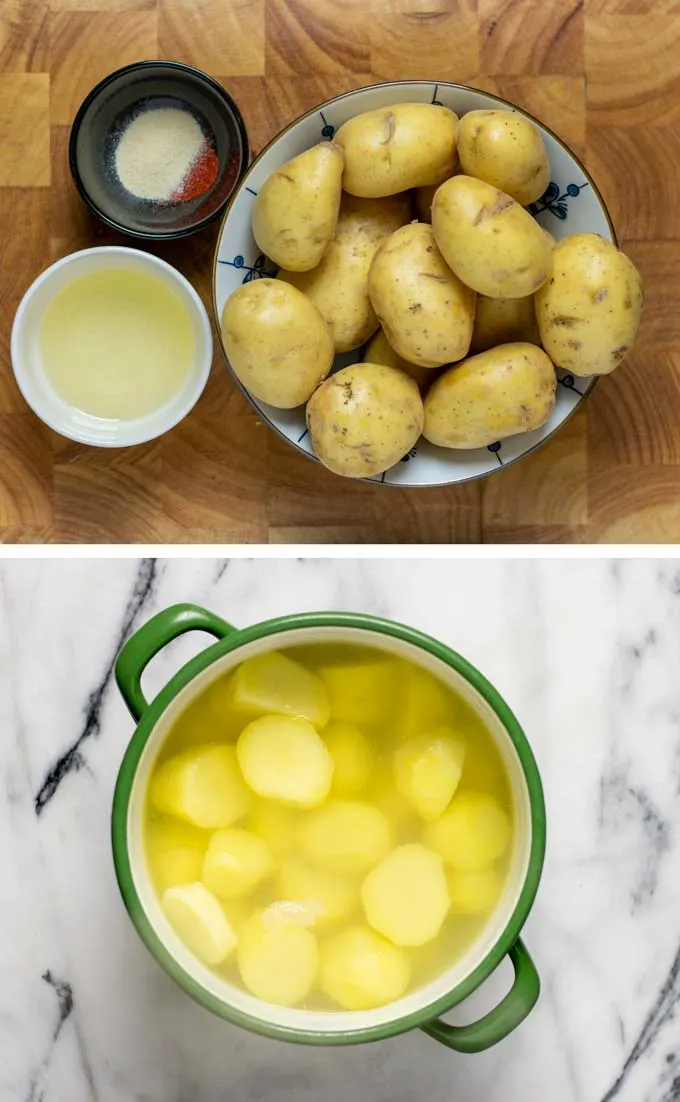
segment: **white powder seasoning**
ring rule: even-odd
[[[205,144],[205,137],[200,125],[191,113],[178,108],[152,108],[141,113],[131,120],[120,138],[114,156],[115,170],[123,187],[137,198],[168,202],[179,189]]]

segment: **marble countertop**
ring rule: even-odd
[[[0,1102],[409,1102],[670,1102],[680,1098],[680,561],[535,561],[129,560],[0,561]],[[329,608],[371,612],[404,621],[446,641],[483,669],[516,710],[533,745],[544,778],[549,819],[549,843],[544,879],[524,934],[543,979],[539,1007],[514,1035],[484,1055],[457,1056],[419,1032],[355,1049],[308,1049],[258,1038],[215,1019],[185,996],[157,966],[136,935],[118,895],[109,848],[109,812],[117,767],[133,726],[112,679],[114,658],[125,636],[157,610],[182,599],[204,604],[239,626],[289,612]],[[195,635],[179,641],[153,662],[145,685],[149,694],[206,641]],[[468,1020],[493,1004],[508,984],[508,962],[451,1020]]]

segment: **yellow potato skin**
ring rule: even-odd
[[[643,300],[643,285],[640,275],[631,261],[610,242],[595,234],[577,234],[562,240],[555,246],[553,277],[535,294],[535,306],[542,344],[555,364],[577,376],[608,374],[617,368],[634,343],[640,322]]]
[[[253,235],[259,247],[275,264],[292,271],[308,271],[317,266],[331,245],[339,212],[344,155],[341,149],[335,142],[322,142],[284,164],[271,175],[260,189],[254,203],[252,222]]]
[[[315,391],[307,406],[307,423],[315,451],[322,464],[335,473],[354,478],[370,477],[383,472],[400,460],[417,441],[423,426],[423,405],[416,383],[401,372],[381,364],[358,363],[338,371]]]
[[[524,207],[536,201],[543,195],[550,181],[550,164],[541,134],[528,119],[510,110],[478,110],[469,112],[460,119],[458,149],[461,165],[466,175],[485,181],[509,195]]]
[[[556,379],[552,363],[542,350],[528,343],[516,343],[503,345],[472,357],[449,369],[433,385],[425,399],[424,437],[434,444],[450,448],[465,449],[480,448],[518,433],[533,430],[545,422],[554,408]]]
[[[432,227],[418,223],[413,223],[398,230],[382,243],[375,255],[368,276],[368,290],[372,303],[389,343],[405,360],[426,368],[438,367],[464,357],[469,349],[474,317],[475,293],[450,271],[436,244]]]
[[[457,175],[446,181],[436,192],[432,208],[432,226],[436,242],[446,262],[462,282],[485,296],[498,298],[521,298],[534,293],[551,274],[553,251],[544,232],[527,211],[508,195],[489,184],[465,175]]]
[[[345,158],[342,189],[353,195],[374,198],[391,195],[414,188],[439,184],[450,176],[455,168],[458,121],[456,114],[445,107],[424,103],[401,103],[361,114],[349,120],[336,131],[335,140],[343,149]]]
[[[382,240],[410,219],[410,200],[408,195],[398,195],[381,199],[363,199],[343,194],[335,235],[327,253],[316,268],[308,272],[279,271],[278,278],[291,284],[304,293],[318,309],[328,324],[336,354],[359,348],[375,331],[379,324],[368,295],[367,284],[368,272],[377,247]]]
[[[262,278],[243,285],[234,292],[226,302],[221,319],[221,331],[225,351],[234,372],[241,383],[255,397],[278,408],[294,408],[306,402],[316,387],[329,373],[334,357],[333,341],[325,321],[315,306],[297,289],[277,280]]]
[[[502,344],[516,342],[525,342],[540,346],[541,342],[534,307],[534,299],[532,295],[521,298],[491,298],[478,294],[470,351],[474,353],[482,352]]]
[[[423,394],[435,376],[434,372],[430,369],[408,362],[396,352],[389,343],[383,329],[379,328],[367,345],[364,361],[388,366],[404,372],[414,380]]]

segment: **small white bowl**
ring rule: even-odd
[[[54,431],[77,442],[102,447],[123,447],[143,443],[156,438],[175,426],[191,411],[205,387],[211,367],[213,347],[209,317],[200,297],[188,281],[173,267],[153,255],[129,247],[107,246],[83,250],[66,256],[44,271],[26,292],[15,315],[11,338],[11,358],[15,377],[22,395],[35,414]],[[59,396],[45,374],[40,347],[40,329],[46,309],[59,293],[74,280],[102,269],[124,269],[144,272],[160,280],[177,294],[188,310],[194,330],[194,358],[184,384],[178,392],[160,408],[141,417],[127,420],[104,419],[79,411]]]
[[[616,243],[613,224],[597,186],[575,154],[541,121],[500,97],[466,86],[436,81],[396,81],[360,88],[331,99],[294,120],[265,147],[240,180],[227,207],[217,243],[213,276],[213,299],[217,328],[226,300],[243,283],[276,273],[276,268],[260,253],[251,230],[253,199],[267,178],[283,163],[322,140],[332,139],[337,128],[357,114],[401,102],[437,102],[461,115],[472,110],[505,107],[532,120],[544,139],[551,166],[551,184],[541,200],[529,208],[537,219],[558,240],[573,233],[594,232]],[[578,378],[558,369],[557,401],[554,411],[544,426],[477,450],[451,450],[432,445],[421,437],[413,450],[387,472],[368,481],[412,488],[459,484],[486,476],[527,456],[552,437],[573,414],[597,381],[593,378]],[[305,422],[305,406],[292,410],[278,410],[257,399],[239,384],[261,418],[301,453],[317,462]],[[335,369],[362,360],[364,348],[336,357]]]

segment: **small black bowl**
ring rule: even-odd
[[[69,145],[69,166],[76,188],[86,203],[102,221],[122,232],[139,238],[159,240],[180,238],[197,232],[220,215],[248,164],[250,155],[246,127],[236,103],[221,85],[205,73],[183,63],[167,61],[143,61],[117,70],[96,85],[80,106],[71,129]],[[152,103],[154,107],[180,107],[191,112],[207,134],[211,136],[219,164],[216,181],[198,198],[164,203],[137,198],[124,189],[114,169],[115,148],[121,132],[130,120]]]

